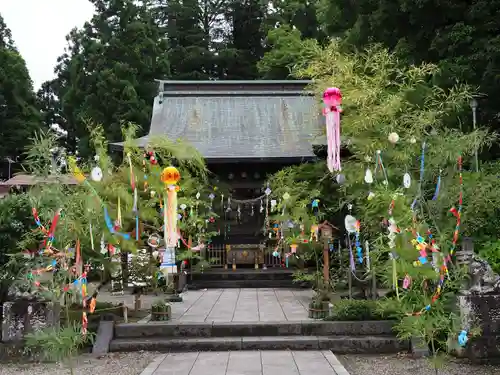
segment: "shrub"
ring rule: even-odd
[[[355,300],[345,299],[337,302],[334,304],[331,314],[324,320],[331,321],[355,321],[378,320],[388,320],[393,318],[397,313],[391,308],[382,307],[377,301],[369,300]]]

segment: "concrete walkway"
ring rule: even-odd
[[[183,302],[172,303],[172,321],[189,322],[246,322],[269,321],[295,321],[308,320],[308,306],[313,294],[311,290],[273,289],[210,289],[206,290],[189,291],[183,294]],[[134,295],[113,296],[104,292],[99,295],[99,301],[107,301],[116,303],[123,302],[132,309],[134,303]],[[149,308],[153,302],[162,298],[162,296],[144,295],[142,299],[142,308]]]
[[[237,351],[235,352],[221,352],[175,353],[160,355],[140,375],[278,375],[350,375],[331,351]]]

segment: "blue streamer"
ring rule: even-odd
[[[441,171],[439,175],[438,176],[438,177],[435,190],[434,195],[432,199],[433,200],[437,200],[440,191],[441,179]]]
[[[135,219],[136,221],[136,241],[139,241],[139,218],[137,215]]]
[[[361,264],[363,263],[363,258],[362,249],[359,238],[359,231],[356,231],[355,243],[357,254],[358,259],[358,263]]]
[[[423,142],[422,145],[421,161],[420,172],[420,188],[422,183],[424,176],[425,156],[426,142]]]
[[[115,234],[122,237],[122,238],[126,240],[130,240],[130,234],[126,233],[117,232],[115,229],[111,219],[108,212],[107,207],[104,207],[104,217],[106,225],[109,231],[113,234]]]
[[[411,205],[411,210],[414,211],[419,199],[423,198],[422,197],[422,184],[424,176],[425,158],[426,141],[422,143],[422,148],[420,164],[420,172],[419,187],[418,196],[416,197]]]

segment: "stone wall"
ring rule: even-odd
[[[3,303],[3,310],[2,323],[1,342],[7,342],[20,341],[26,334],[34,331],[38,331],[51,326],[58,326],[60,315],[60,305],[51,303],[27,300],[19,299],[19,300]]]

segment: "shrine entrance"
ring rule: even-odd
[[[265,193],[267,186],[265,179],[267,174],[274,172],[274,169],[280,167],[258,164],[250,164],[246,165],[241,163],[236,165],[241,172],[237,173],[233,172],[235,165],[228,164],[212,166],[211,170],[216,173],[221,187],[219,191],[226,191],[226,196],[219,195],[214,198],[213,205],[215,213],[219,216],[216,220],[215,230],[220,234],[212,238],[211,243],[207,246],[206,257],[213,268],[234,269],[260,269],[270,267],[281,267],[281,257],[272,256],[276,246],[275,241],[269,239],[266,229],[266,218],[270,213],[270,203]],[[284,249],[277,249],[282,254]]]

